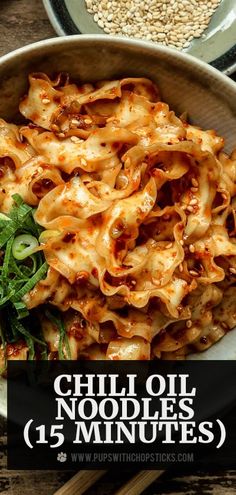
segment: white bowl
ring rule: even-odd
[[[124,76],[146,76],[157,82],[161,90],[162,98],[178,113],[187,111],[192,121],[204,128],[215,128],[219,134],[225,137],[226,143],[226,150],[230,151],[236,144],[236,84],[226,76],[207,64],[184,53],[147,42],[130,40],[123,38],[116,38],[100,35],[78,35],[45,40],[22,48],[6,55],[0,59],[0,116],[12,122],[19,118],[18,110],[19,98],[27,91],[27,77],[30,71],[44,71],[50,74],[60,71],[68,71],[72,77],[84,81],[89,81],[114,78]],[[236,332],[232,331],[219,342],[209,350],[191,357],[195,359],[236,359]],[[5,380],[0,380],[0,414],[6,416],[6,384]]]

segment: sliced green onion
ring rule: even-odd
[[[41,352],[41,359],[44,360],[48,360],[48,350],[47,343],[43,340],[44,338],[42,332],[41,332],[40,336],[45,345],[42,347]]]
[[[17,206],[21,206],[24,202],[22,197],[18,194],[16,192],[13,196],[12,194],[12,199],[13,199]]]
[[[3,261],[2,272],[2,276],[3,282],[5,281],[4,279],[8,278],[9,268],[11,257],[12,248],[13,242],[13,238],[10,238],[7,242],[4,259]]]
[[[10,238],[15,232],[17,229],[16,225],[15,224],[12,220],[10,220],[1,232],[0,237],[0,248],[3,247]]]
[[[60,235],[60,231],[56,230],[45,230],[40,234],[39,238],[39,242],[42,243],[44,243],[48,241],[54,237],[58,237]]]
[[[20,260],[22,260],[28,257],[34,253],[36,248],[39,246],[38,240],[33,236],[29,234],[23,234],[16,237],[15,238],[12,245],[12,253],[15,259]]]
[[[31,212],[32,209],[27,205],[23,204],[17,210],[17,215],[15,211],[11,211],[10,216],[10,221],[6,222],[6,226],[5,226],[0,234],[0,248],[2,248],[10,238],[10,237],[14,235],[18,229],[22,228],[27,218]]]
[[[16,336],[18,332],[24,336],[28,346],[29,350],[29,360],[30,360],[34,359],[35,355],[34,346],[34,342],[46,347],[46,343],[37,338],[29,333],[21,323],[13,316],[11,319],[11,321],[13,333]]]
[[[22,265],[22,272],[24,275],[25,276],[29,278],[33,276],[35,273],[37,269],[37,258],[36,254],[29,256],[28,258],[28,262],[29,260],[32,262],[32,266],[31,267],[29,266]],[[39,265],[40,267],[43,263],[43,260]]]
[[[23,296],[33,288],[36,284],[38,282],[42,279],[47,272],[48,268],[48,265],[46,261],[37,271],[25,285],[10,299],[13,303],[18,301],[22,299]]]
[[[11,219],[6,215],[0,212],[0,221],[7,222],[5,221],[10,221]]]
[[[33,232],[38,238],[43,230],[44,230],[42,226],[35,222],[34,217],[35,212],[36,214],[37,209],[32,208],[31,214],[32,215],[28,217],[26,222],[27,228]]]
[[[1,219],[0,220],[0,231],[2,231],[5,227],[7,222],[5,220]]]
[[[6,302],[10,301],[12,296],[15,294],[15,291],[12,289],[8,294],[0,299],[0,308],[6,304]]]
[[[17,312],[17,319],[21,319],[29,315],[29,312],[24,302],[22,302],[24,301],[14,302],[14,306]]]
[[[20,205],[19,206],[17,209],[17,215],[19,223],[21,220],[25,221],[29,214],[32,213],[32,208],[28,205],[25,203],[24,203]]]
[[[24,202],[19,194],[12,196],[14,204],[8,215],[0,213],[0,247],[5,252],[0,267],[0,313],[3,323],[7,320],[8,324],[0,328],[0,340],[5,350],[7,343],[17,342],[22,334],[27,344],[29,351],[29,359],[35,359],[35,343],[40,344],[40,351],[42,359],[48,359],[47,350],[47,345],[42,335],[42,330],[37,337],[31,334],[31,313],[22,299],[26,293],[30,291],[39,281],[45,277],[48,267],[44,257],[43,252],[37,252],[39,245],[38,239],[42,231],[42,227],[35,222],[34,215],[35,210]],[[63,341],[67,344],[66,340],[67,335],[63,337],[61,328],[61,338],[60,347],[62,352]]]
[[[65,344],[66,352],[69,360],[70,358],[71,360],[71,354],[69,345],[68,338],[64,324],[61,318],[54,315],[48,310],[45,313],[46,317],[58,328],[59,332],[59,338],[58,351],[59,359],[61,360],[65,360],[66,356],[63,350],[63,344]]]
[[[11,263],[11,269],[16,276],[19,277],[17,281],[19,284],[22,280],[22,284],[25,280],[26,274],[25,276],[24,269],[22,272],[22,268],[26,266],[22,264],[17,264],[16,260],[12,256]]]

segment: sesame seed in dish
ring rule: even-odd
[[[98,26],[103,29],[105,33],[112,35],[120,35],[133,38],[145,39],[151,41],[158,42],[179,49],[183,49],[187,48],[192,40],[201,36],[209,25],[212,16],[222,0],[142,0],[85,0],[87,10],[93,17]]]

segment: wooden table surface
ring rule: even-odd
[[[47,18],[41,0],[0,0],[0,55],[32,42],[56,36]],[[176,495],[230,495],[236,493],[236,471],[219,472],[215,473],[199,472],[185,472],[178,470],[178,472],[166,473],[147,490],[143,494]],[[46,495],[51,495],[67,480],[75,473],[70,472],[30,471],[7,471],[6,466],[6,422],[0,417],[0,495],[31,495],[35,494]],[[106,475],[106,476],[87,492],[87,495],[106,495],[111,494],[129,477],[129,473]]]

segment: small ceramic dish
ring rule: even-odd
[[[236,0],[222,0],[219,6],[214,14],[208,27],[199,39],[194,39],[190,45],[185,51],[190,54],[206,62],[210,63],[215,67],[229,75],[236,71]],[[85,0],[43,0],[43,2],[49,18],[57,34],[61,36],[66,35],[81,34],[105,34],[103,30],[94,22],[92,15],[87,12]]]

